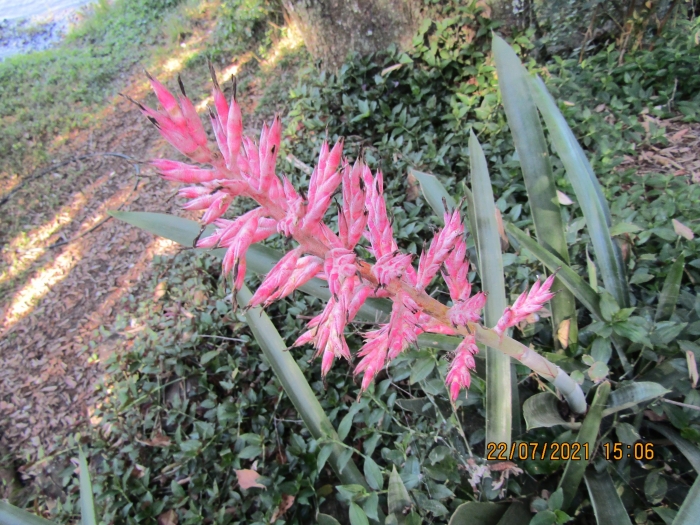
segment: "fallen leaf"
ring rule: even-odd
[[[256,471],[248,469],[243,469],[239,470],[235,470],[238,480],[239,485],[243,489],[258,488],[267,489],[263,484],[256,483],[260,476]]]
[[[380,74],[381,76],[385,76],[391,72],[398,69],[402,67],[404,65],[399,63],[400,64],[395,64],[391,66],[387,67],[382,70]]]
[[[157,519],[157,525],[178,525],[178,517],[176,511],[173,509],[171,509],[159,515]]]
[[[569,336],[571,321],[570,319],[564,319],[559,325],[557,332],[557,337],[559,342],[564,349],[568,348],[569,344]]]
[[[602,103],[595,107],[595,110],[598,114],[599,113],[605,110],[607,106],[605,105],[607,104]]]
[[[573,202],[569,196],[559,190],[556,191],[557,195],[557,199],[560,205],[571,205],[574,203]]]
[[[697,363],[695,359],[695,354],[691,351],[687,349],[686,354],[687,364],[689,372],[689,376],[691,380],[693,389],[695,389],[698,383],[698,372]]]
[[[153,301],[157,301],[163,297],[165,295],[166,291],[167,282],[165,281],[161,281],[156,287],[156,288],[153,295]]]
[[[283,516],[291,507],[294,503],[295,497],[290,495],[286,495],[282,494],[282,500],[279,505],[275,510],[271,518],[270,523],[275,523],[279,517]]]
[[[171,445],[171,440],[167,436],[160,434],[155,434],[150,440],[144,441],[136,439],[136,441],[140,443],[148,446],[157,447],[167,447]]]
[[[680,222],[675,219],[672,219],[673,228],[676,234],[688,240],[694,240],[694,232],[687,226]]]
[[[689,126],[678,131],[672,135],[669,139],[670,141],[675,143],[681,140],[685,134],[687,134],[690,130]]]
[[[650,410],[645,410],[643,414],[647,417],[646,418],[653,422],[658,422],[667,420],[667,418],[666,414],[657,415],[654,411]]]

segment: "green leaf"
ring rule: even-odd
[[[371,457],[366,457],[364,464],[364,474],[367,481],[370,487],[375,490],[382,490],[383,486],[383,477],[380,469],[376,463]]]
[[[523,405],[523,415],[526,422],[526,427],[528,431],[535,428],[546,427],[550,427],[560,425],[570,428],[578,428],[578,423],[573,426],[564,420],[559,413],[558,404],[559,401],[556,395],[548,392],[534,394],[526,400]]]
[[[564,225],[558,201],[556,187],[544,134],[536,106],[528,88],[528,74],[513,50],[505,41],[494,33],[492,44],[492,50],[498,73],[498,82],[507,119],[519,158],[536,233],[539,244],[569,265],[569,258]],[[573,293],[563,288],[556,278],[552,289],[561,290],[551,301],[553,320],[555,332],[564,320],[570,320],[568,340],[564,346],[577,342],[576,306]]]
[[[410,384],[414,384],[428,377],[433,370],[435,366],[435,361],[432,357],[425,357],[419,359],[413,364],[409,381]]]
[[[698,476],[690,489],[673,522],[673,525],[692,525],[697,524],[698,518],[700,515],[700,476]]]
[[[80,482],[80,493],[81,521],[82,525],[97,525],[98,521],[96,515],[92,485],[89,473],[88,463],[82,448],[83,447],[79,447],[79,464],[80,472],[79,476]]]
[[[699,475],[700,473],[700,448],[696,445],[684,439],[674,430],[665,426],[647,423],[647,426],[663,435],[672,442],[675,447],[683,454]]]
[[[589,469],[585,474],[585,480],[590,498],[598,524],[632,525],[629,515],[626,510],[621,501],[616,488],[608,472],[604,471],[599,473],[593,469]]]
[[[390,475],[388,489],[387,504],[388,502],[388,514],[395,517],[397,523],[401,525],[406,523],[406,509],[410,508],[412,504],[408,493],[399,474],[394,466]]]
[[[615,426],[615,430],[619,441],[625,444],[630,445],[634,445],[637,441],[641,439],[640,435],[635,428],[635,427],[628,423],[618,422]]]
[[[349,517],[351,525],[369,525],[368,519],[364,511],[360,506],[353,502],[351,502],[349,508]]]
[[[603,417],[606,417],[616,412],[632,407],[636,405],[662,396],[670,391],[659,384],[654,382],[649,382],[641,381],[639,382],[632,382],[626,383],[610,394],[610,401],[607,407],[603,412]]]
[[[596,438],[597,438],[603,414],[603,409],[607,401],[610,391],[610,383],[606,381],[598,386],[591,406],[582,424],[579,432],[576,438],[576,442],[582,445],[587,444],[589,450],[594,450]],[[568,460],[563,475],[559,483],[559,488],[563,488],[564,498],[564,503],[561,509],[567,509],[573,500],[585,471],[588,462],[580,460]]]
[[[338,436],[341,441],[345,440],[351,428],[355,413],[354,411],[350,411],[349,413],[345,415],[338,427]]]
[[[55,525],[54,523],[3,501],[0,501],[0,525]]]
[[[549,509],[553,511],[561,509],[563,502],[563,492],[561,488],[558,488],[555,492],[551,494],[548,503]]]
[[[508,507],[507,505],[487,502],[472,502],[464,503],[458,507],[450,518],[449,525],[497,525],[504,515]]]
[[[650,503],[657,504],[661,502],[664,498],[668,489],[667,481],[661,476],[661,472],[655,471],[647,475],[645,480],[644,487],[645,496]]]
[[[603,318],[600,306],[600,298],[596,291],[592,288],[574,271],[560,259],[542,247],[532,239],[524,232],[512,224],[506,224],[506,231],[513,236],[521,246],[532,252],[535,257],[551,271],[555,271],[559,269],[558,277],[560,280],[591,313],[598,320],[602,322]]]
[[[566,169],[567,176],[574,190],[586,221],[587,226],[605,288],[611,292],[620,307],[629,307],[629,295],[624,262],[618,245],[614,242],[610,233],[611,220],[608,206],[601,189],[589,162],[562,114],[540,78],[528,77],[529,83],[533,97],[547,125],[553,145]]]
[[[329,515],[325,514],[319,513],[317,517],[317,521],[318,525],[340,525],[340,524],[336,519]]]
[[[484,153],[475,135],[471,132],[469,142],[472,186],[477,232],[476,236],[479,272],[482,282],[482,290],[490,296],[486,304],[484,318],[486,326],[495,326],[507,305],[506,298],[500,239],[496,219],[496,210],[490,178]],[[488,347],[486,351],[487,372],[486,383],[486,443],[505,443],[510,446],[513,419],[512,406],[520,406],[513,398],[513,386],[511,382],[511,358],[497,349]]]
[[[543,510],[545,511],[538,512],[531,520],[529,525],[555,525],[557,517],[555,513],[550,510]]]
[[[675,309],[678,299],[680,291],[680,286],[684,270],[685,258],[682,253],[670,268],[662,288],[655,316],[655,321],[664,321],[670,319]]]
[[[321,448],[317,457],[317,469],[320,473],[326,462],[330,456],[333,450],[334,445],[330,444],[326,444]]]
[[[444,199],[449,209],[454,209],[456,206],[453,196],[449,195],[441,182],[434,175],[422,172],[409,168],[409,172],[420,182],[422,193],[438,218],[443,219],[445,211],[443,200]]]
[[[600,295],[600,302],[601,312],[604,320],[609,322],[613,320],[614,315],[620,311],[620,307],[613,296],[609,293],[607,291],[603,291]]]
[[[259,306],[247,310],[245,314],[248,325],[283,388],[297,410],[312,436],[318,440],[325,438],[338,440],[338,436],[305,377],[273,324],[265,312]],[[328,461],[343,484],[356,484],[368,487],[367,483],[355,464],[350,459],[353,450],[348,451],[339,445],[334,445]],[[238,302],[242,307],[246,307],[253,294],[244,285],[237,295]],[[349,457],[346,452],[351,452]]]
[[[214,350],[205,353],[201,356],[200,361],[201,366],[206,364],[219,355],[220,351],[221,350]]]

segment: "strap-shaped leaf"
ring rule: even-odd
[[[526,400],[523,405],[523,414],[527,427],[528,431],[535,428],[546,427],[551,427],[559,425],[569,428],[579,429],[581,425],[577,423],[571,424],[564,420],[559,413],[557,396],[548,392],[534,394]]]
[[[600,302],[599,295],[574,271],[565,263],[555,255],[541,246],[524,232],[509,222],[506,226],[507,232],[512,235],[521,246],[532,252],[535,257],[551,271],[559,270],[558,275],[559,279],[596,318],[598,320],[603,320],[602,314],[600,308]]]
[[[30,513],[24,510],[7,503],[0,501],[0,525],[55,525],[54,523],[36,515]]]
[[[655,321],[664,321],[670,319],[675,309],[680,292],[680,286],[684,270],[685,258],[682,253],[671,267],[667,276],[660,294],[657,309],[655,315]]]
[[[669,392],[665,387],[655,382],[647,381],[639,381],[637,382],[629,382],[624,384],[615,390],[610,396],[610,400],[607,406],[603,412],[603,418],[617,412],[651,400],[662,396]]]
[[[606,381],[599,385],[588,413],[583,422],[580,430],[576,438],[576,442],[582,445],[587,444],[590,451],[594,450],[596,440],[603,415],[603,411],[610,393],[610,383]],[[558,487],[563,489],[564,497],[564,503],[562,509],[565,510],[571,503],[582,479],[588,462],[581,460],[568,460],[564,472]]]
[[[476,223],[476,237],[479,268],[483,291],[488,294],[484,317],[486,326],[494,327],[507,306],[500,239],[496,221],[496,210],[491,182],[484,153],[478,140],[472,131],[469,142],[471,177]],[[503,443],[510,444],[512,428],[512,406],[518,406],[517,400],[512,397],[518,393],[511,383],[511,358],[500,351],[489,347],[486,351],[486,388],[486,443]]]
[[[629,515],[621,501],[610,475],[607,471],[597,472],[593,469],[589,469],[585,474],[585,480],[590,498],[598,524],[623,525],[632,525]]]
[[[673,525],[694,525],[698,523],[698,516],[700,516],[700,476],[698,476],[692,486],[678,512],[673,522]]]
[[[670,440],[686,458],[700,476],[700,448],[696,445],[684,439],[674,430],[664,426],[651,423],[647,423],[648,427],[660,433]]]
[[[88,464],[84,453],[81,446],[79,449],[79,462],[80,472],[79,476],[80,486],[80,495],[81,519],[82,525],[97,525],[98,521],[96,515],[92,485],[89,473]]]
[[[492,50],[497,69],[499,88],[507,118],[518,155],[527,193],[538,243],[565,263],[569,265],[569,258],[564,225],[558,200],[556,187],[544,134],[536,106],[528,88],[528,73],[511,47],[501,38],[494,34],[492,46]],[[563,346],[577,342],[578,333],[574,295],[567,289],[563,289],[551,300],[554,328],[555,333],[568,319],[568,332]],[[561,288],[558,277],[553,284],[555,290]]]
[[[621,307],[629,307],[629,293],[624,262],[619,248],[610,235],[611,218],[608,206],[596,177],[593,172],[589,162],[562,114],[540,78],[528,77],[529,83],[533,97],[547,125],[553,145],[566,169],[567,176],[575,192],[584,215],[596,258],[605,287],[614,297]]]

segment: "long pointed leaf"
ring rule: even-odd
[[[682,253],[671,267],[663,285],[655,315],[655,321],[662,321],[670,319],[675,309],[680,292],[680,286],[683,274],[685,258]]]
[[[503,39],[494,34],[492,46],[492,50],[497,69],[499,85],[508,122],[519,158],[538,242],[547,250],[569,265],[569,258],[564,226],[557,197],[557,192],[544,134],[536,106],[528,88],[528,74],[514,51]],[[577,343],[578,333],[574,295],[567,289],[563,289],[551,301],[555,335],[567,319],[569,326],[566,341],[562,342],[563,347]],[[562,289],[558,277],[554,283],[555,289]]]
[[[700,476],[698,476],[692,486],[678,512],[673,522],[673,525],[695,525],[698,521],[698,516],[700,516]]]
[[[611,224],[610,213],[599,184],[582,149],[559,109],[540,78],[528,77],[533,97],[549,129],[552,142],[566,169],[567,176],[573,187],[584,215],[596,258],[605,287],[613,296],[621,307],[629,307],[629,293],[624,263],[619,247],[612,239],[609,229]]]
[[[622,503],[615,487],[609,473],[605,471],[599,473],[594,470],[590,470],[585,473],[585,480],[590,498],[598,525],[632,525],[629,515]]]
[[[660,433],[670,440],[686,458],[700,476],[700,448],[696,445],[684,439],[673,429],[651,423],[647,423],[648,427]]]
[[[483,289],[488,295],[485,311],[485,324],[494,327],[507,305],[506,299],[501,247],[496,221],[496,211],[491,183],[484,154],[476,137],[472,132],[469,141],[471,172],[477,235],[479,268]],[[486,443],[506,443],[510,447],[512,427],[512,409],[514,405],[511,381],[511,359],[500,351],[489,347],[486,352],[487,370],[486,387]]]
[[[603,412],[605,406],[610,392],[610,383],[606,381],[599,385],[596,392],[592,403],[590,409],[583,422],[580,430],[576,438],[576,442],[582,445],[587,444],[590,451],[594,450],[596,440],[599,430]],[[588,462],[580,460],[568,460],[564,472],[558,487],[563,489],[564,499],[563,510],[569,507],[584,475]]]
[[[30,513],[24,510],[7,503],[0,501],[0,525],[55,525],[54,523],[36,515]]]
[[[509,222],[506,226],[506,231],[513,236],[520,245],[530,251],[543,264],[551,271],[559,270],[558,277],[567,289],[571,291],[596,319],[602,321],[603,319],[600,307],[600,300],[599,296],[581,277],[559,258],[538,244],[524,232]]]
[[[652,400],[662,396],[669,392],[665,387],[655,382],[647,381],[637,381],[624,384],[615,390],[610,396],[610,402],[603,412],[603,418],[622,410],[633,407],[638,404]]]
[[[316,439],[330,438],[338,441],[338,435],[320,404],[309,384],[274,325],[261,308],[256,307],[248,310],[245,315],[248,323],[255,338],[285,391],[294,405],[312,436]],[[329,462],[334,471],[343,484],[358,484],[370,489],[365,479],[351,458],[345,465],[341,465],[341,457],[345,449],[339,445],[335,445],[329,458]],[[244,285],[237,295],[238,303],[245,307],[253,295]]]
[[[80,472],[79,476],[80,486],[80,495],[81,519],[82,525],[97,525],[97,519],[94,504],[93,490],[89,472],[88,464],[82,448],[79,448],[79,462]]]

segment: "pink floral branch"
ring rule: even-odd
[[[267,305],[286,296],[315,276],[327,280],[331,296],[323,311],[308,323],[308,330],[298,338],[294,345],[312,343],[322,361],[322,373],[325,377],[336,358],[353,359],[344,332],[368,297],[387,297],[393,302],[389,322],[365,334],[355,374],[362,374],[361,390],[365,391],[385,365],[417,341],[418,334],[425,332],[460,335],[464,338],[456,350],[446,380],[452,401],[456,400],[461,390],[469,387],[478,342],[505,352],[558,386],[576,413],[585,411],[586,404],[579,387],[563,371],[532,350],[507,336],[505,331],[538,310],[554,295],[550,290],[553,278],[538,282],[506,310],[493,331],[479,324],[486,297],[481,291],[472,296],[463,223],[458,210],[445,212],[445,226],[438,231],[419,259],[417,269],[412,266],[412,256],[399,251],[383,195],[383,173],[373,174],[360,158],[352,166],[342,155],[342,140],[331,147],[324,142],[310,180],[308,194],[303,196],[286,177],[276,175],[275,166],[281,139],[281,122],[277,116],[270,127],[264,125],[258,143],[243,135],[241,110],[235,95],[230,102],[225,98],[212,68],[214,110],[209,110],[217,148],[212,150],[200,119],[179,80],[181,95],[177,98],[153,77],[148,78],[163,109],[155,110],[136,103],[167,141],[191,160],[209,167],[159,159],[152,162],[165,179],[192,185],[181,190],[179,195],[191,201],[184,208],[203,211],[202,224],[215,224],[215,233],[197,241],[198,248],[226,247],[222,271],[231,275],[236,290],[242,286],[246,267],[246,250],[252,245],[278,233],[295,240],[299,245],[284,256],[268,274],[248,304]],[[452,303],[449,307],[426,294],[424,290],[440,272],[450,292]],[[260,206],[232,220],[222,218],[235,198],[241,196],[253,199]],[[342,202],[338,210],[338,234],[324,222],[336,191],[341,188]],[[360,259],[355,250],[364,236],[375,263]]]

